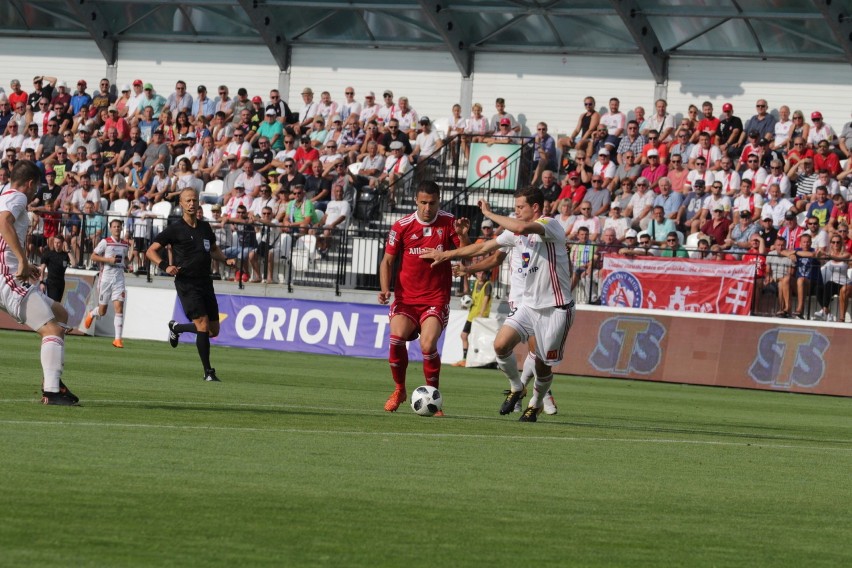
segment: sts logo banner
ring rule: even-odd
[[[625,375],[634,374],[647,375],[653,373],[661,361],[662,351],[660,345],[666,331],[665,327],[653,318],[618,316],[606,320],[600,325],[597,346],[589,358],[589,363],[597,370],[616,375]]]
[[[749,375],[755,382],[781,388],[788,388],[795,386],[810,388],[814,387],[821,381],[825,371],[824,354],[830,344],[827,338],[817,331],[798,328],[774,328],[762,334],[758,342],[758,352],[749,369]]]

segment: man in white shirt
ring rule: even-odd
[[[29,221],[26,204],[34,197],[41,178],[41,171],[33,162],[21,161],[13,167],[10,178],[11,187],[0,195],[0,224],[3,228],[0,235],[0,266],[6,278],[0,279],[0,308],[18,321],[37,332],[41,336],[42,396],[41,403],[48,405],[74,406],[80,401],[62,382],[65,343],[64,338],[67,327],[68,313],[61,304],[50,299],[41,291],[39,286],[30,286],[28,282],[39,279],[40,272],[38,267],[30,264],[26,254],[25,244]]]
[[[605,145],[611,150],[618,148],[620,139],[624,132],[627,120],[625,114],[619,111],[620,102],[618,98],[612,97],[609,102],[609,111],[600,117],[600,124],[607,127],[608,134],[605,141]]]
[[[422,158],[427,158],[436,152],[442,145],[442,141],[440,135],[433,131],[431,127],[431,122],[428,116],[422,116],[419,121],[420,128],[415,140],[415,146],[411,155],[411,160],[416,163]]]
[[[344,125],[347,125],[358,121],[362,110],[362,105],[355,100],[355,92],[353,87],[347,86],[344,91],[345,97],[345,102],[340,105],[339,113]]]
[[[562,361],[567,336],[573,322],[574,302],[570,289],[571,277],[565,243],[566,239],[562,226],[554,219],[543,216],[544,196],[536,188],[523,188],[515,193],[515,218],[492,213],[488,202],[480,201],[480,207],[484,216],[505,229],[497,238],[449,251],[434,251],[421,256],[437,263],[447,260],[487,255],[502,247],[513,246],[515,252],[525,259],[528,270],[525,276],[522,305],[512,312],[498,332],[494,342],[498,367],[509,379],[510,389],[500,409],[500,415],[509,414],[524,396],[526,391],[519,374],[514,349],[520,343],[535,338],[535,377],[534,390],[528,406],[519,419],[523,422],[536,422],[544,406],[544,401],[553,381],[552,367]]]
[[[657,130],[659,133],[659,142],[667,144],[673,140],[674,129],[675,125],[673,116],[667,113],[667,101],[664,99],[658,99],[655,104],[655,114],[646,120],[647,129],[640,134],[647,137],[649,130]]]

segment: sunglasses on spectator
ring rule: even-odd
[[[584,106],[594,106],[594,103],[592,102],[584,102]]]
[[[764,104],[758,104],[757,103],[756,108],[765,108],[768,106]]]
[[[679,134],[678,137],[681,138],[688,138],[688,135],[684,133],[685,134]]]
[[[591,179],[592,183],[602,183],[602,180],[600,179]]]
[[[696,161],[696,165],[705,165],[706,163],[707,162],[701,161]]]
[[[672,243],[676,243],[677,241],[677,239],[667,239],[667,242]]]
[[[649,185],[645,183],[637,183],[636,186],[641,187],[646,187]]]
[[[832,239],[831,244],[842,244],[842,241],[838,240],[833,240]]]
[[[682,160],[678,159],[673,159],[669,161],[674,164],[682,163]]]
[[[650,141],[654,141],[658,139],[658,137],[650,137],[650,135],[647,139]]]
[[[348,95],[354,95],[354,91],[345,91],[345,94]]]

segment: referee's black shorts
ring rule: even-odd
[[[175,280],[175,286],[178,298],[186,316],[190,321],[206,315],[210,321],[219,321],[219,309],[213,286],[212,280],[208,278],[204,279],[187,279]]]

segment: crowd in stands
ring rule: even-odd
[[[73,90],[55,77],[36,76],[28,93],[16,79],[0,95],[0,189],[8,182],[8,170],[18,160],[34,160],[44,172],[44,183],[31,204],[34,226],[31,250],[43,249],[56,233],[64,234],[76,265],[83,251],[103,233],[104,214],[124,199],[131,219],[151,217],[158,202],[175,203],[184,188],[218,188],[202,194],[210,220],[238,238],[222,247],[243,260],[246,247],[253,251],[240,277],[271,281],[256,261],[272,253],[260,245],[272,234],[313,235],[318,256],[326,255],[333,231],[348,224],[358,192],[384,192],[392,206],[396,200],[396,180],[450,142],[453,159],[465,159],[472,143],[498,144],[516,141],[525,132],[500,97],[490,114],[477,102],[468,118],[456,104],[439,130],[429,117],[419,115],[407,98],[385,89],[379,101],[371,90],[359,100],[353,88],[345,87],[340,102],[328,91],[301,90],[301,104],[288,104],[274,88],[265,97],[221,84],[212,97],[204,84],[191,89],[181,80],[166,97],[140,78],[118,88],[103,78],[91,94],[84,79]],[[837,132],[816,109],[806,113],[780,105],[773,114],[767,101],[759,98],[749,119],[736,115],[732,103],[724,103],[718,116],[711,101],[689,107],[679,122],[660,98],[650,114],[638,106],[627,116],[614,96],[604,109],[588,96],[572,133],[556,139],[543,121],[527,136],[533,145],[532,181],[546,196],[546,211],[562,223],[573,245],[572,256],[578,280],[599,261],[602,251],[677,257],[742,259],[757,255],[771,260],[758,268],[762,289],[776,288],[780,315],[802,316],[802,299],[812,290],[838,292],[844,301],[850,287],[846,273],[829,280],[816,275],[827,262],[847,267],[852,249],[849,239],[852,121]],[[127,226],[139,249],[146,240]]]

